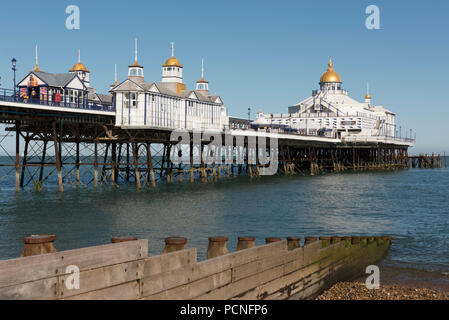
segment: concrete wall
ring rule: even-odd
[[[356,276],[364,272],[367,265],[375,263],[386,255],[390,245],[390,239],[377,238],[370,243],[362,239],[362,243],[352,244],[348,241],[341,241],[331,245],[324,241],[319,240],[297,249],[288,250],[286,240],[262,246],[238,251],[197,263],[196,249],[193,248],[152,257],[148,257],[148,240],[139,240],[46,254],[0,261],[0,299],[308,299],[312,298],[336,282]],[[66,273],[68,265],[76,265],[80,271],[80,289],[67,289],[66,282],[70,280],[70,274]]]

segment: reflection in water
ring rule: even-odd
[[[163,239],[168,236],[184,236],[189,239],[188,246],[198,248],[199,259],[204,259],[209,235],[222,235],[230,237],[228,247],[231,251],[235,249],[238,236],[256,236],[256,244],[262,244],[267,236],[344,235],[374,235],[389,234],[396,237],[385,265],[411,267],[449,272],[449,218],[448,211],[449,169],[435,170],[413,170],[397,172],[378,172],[327,174],[318,176],[266,177],[252,181],[245,177],[234,179],[223,179],[217,183],[178,183],[158,185],[157,189],[136,191],[133,185],[122,185],[118,188],[104,187],[96,191],[90,188],[68,189],[63,195],[51,190],[40,193],[22,192],[17,195],[9,190],[0,191],[0,259],[18,257],[22,248],[22,238],[26,235],[36,233],[54,233],[58,236],[55,245],[58,250],[77,248],[106,243],[110,241],[111,236],[133,235],[150,240],[150,254],[159,254],[163,248]]]

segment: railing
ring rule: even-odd
[[[45,100],[28,98],[24,98],[19,96],[19,89],[14,94],[14,90],[8,89],[0,88],[0,101],[23,103],[29,104],[50,106],[85,110],[104,111],[115,112],[113,105],[103,104],[99,104],[88,101],[87,103],[73,103],[64,101],[60,102]]]
[[[414,143],[415,139],[399,137],[389,136],[379,136],[359,135],[350,135],[342,138],[342,140],[349,141],[354,141],[354,140],[358,141],[369,140],[379,140],[383,141],[388,140],[392,141],[410,143]]]

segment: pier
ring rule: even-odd
[[[266,245],[254,246],[254,237],[239,237],[237,251],[228,253],[226,237],[209,237],[208,259],[198,262],[196,248],[185,248],[188,239],[177,237],[165,238],[166,247],[161,255],[148,256],[148,240],[131,237],[117,237],[112,239],[112,243],[93,247],[57,252],[56,235],[37,235],[24,238],[23,257],[0,261],[0,299],[90,299],[142,299],[146,300],[183,299],[217,300],[240,299],[260,300],[273,299],[312,299],[337,282],[352,279],[365,273],[366,266],[376,263],[387,254],[392,241],[390,236],[360,236],[306,237],[302,245],[300,237],[290,237],[285,240],[278,238],[266,238]]]
[[[249,121],[230,117],[228,126],[220,131],[214,131],[213,135],[221,137],[220,146],[209,137],[195,140],[193,129],[187,131],[192,142],[185,144],[170,140],[173,128],[150,126],[140,127],[115,124],[115,110],[113,105],[85,104],[81,106],[67,105],[44,101],[28,101],[13,95],[12,91],[2,90],[0,97],[0,122],[6,127],[0,135],[0,145],[7,158],[0,165],[3,170],[0,179],[0,186],[13,175],[16,192],[22,189],[39,191],[46,186],[57,186],[60,193],[68,186],[76,187],[91,186],[95,188],[105,185],[117,186],[122,183],[135,182],[136,188],[155,187],[159,182],[171,183],[179,181],[214,181],[223,178],[246,174],[250,179],[259,177],[264,169],[275,164],[277,174],[289,175],[296,174],[318,174],[325,171],[391,170],[414,167],[417,162],[419,167],[435,167],[442,164],[437,156],[416,158],[408,156],[408,150],[414,140],[394,137],[374,136],[361,138],[324,136],[315,131],[297,133],[271,127],[251,128]],[[183,164],[175,164],[172,160],[176,155],[184,159]],[[238,148],[236,142],[239,138],[243,143],[243,148]],[[266,157],[269,161],[263,164],[260,157]],[[276,139],[276,145],[270,145],[271,139]],[[226,143],[228,138],[231,142],[231,147]],[[228,163],[223,160],[229,154]],[[9,138],[9,148],[5,145]],[[207,162],[207,157],[213,160]],[[218,157],[213,154],[223,155]]]

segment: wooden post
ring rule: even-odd
[[[194,182],[194,178],[193,157],[193,148],[194,146],[192,142],[190,145],[189,155],[190,153],[190,182],[192,183]]]
[[[42,182],[45,165],[46,152],[48,140],[44,140],[43,144],[43,150],[42,154],[41,165],[39,177],[39,182]]]
[[[94,145],[94,181],[93,179],[94,184],[94,188],[97,188],[98,186],[98,142],[99,141],[95,140]]]
[[[109,147],[110,143],[106,143],[106,146],[105,151],[103,164],[102,169],[101,177],[100,181],[102,184],[105,180],[106,182],[106,171],[107,159]]]
[[[137,186],[137,190],[141,188],[141,184],[140,180],[138,164],[138,146],[136,142],[132,142],[133,161],[135,169],[135,178]]]
[[[116,142],[112,142],[111,159],[111,183],[113,186],[116,185],[117,175],[116,160],[117,156],[116,152],[117,150]]]
[[[150,170],[150,171],[152,186],[154,188],[156,187],[155,180],[154,170],[153,167],[152,163],[151,148],[151,144],[149,143],[148,142],[146,146],[147,148],[147,156],[148,166]]]
[[[54,145],[56,161],[56,166],[58,178],[58,184],[59,192],[63,192],[62,174],[61,169],[61,157],[60,151],[58,147],[58,142],[56,130],[56,121],[53,121],[53,131]]]
[[[130,174],[130,169],[129,165],[130,161],[129,144],[130,143],[126,143],[126,181],[129,182]]]
[[[27,161],[28,152],[28,148],[30,140],[28,133],[25,139],[25,144],[23,157],[22,162],[22,167],[20,181],[20,186],[22,189],[24,185],[25,169]]]
[[[20,166],[20,121],[18,120],[15,121],[16,133],[16,158],[15,162],[16,172],[15,187],[15,191],[18,192],[20,187],[19,180],[20,173],[19,175]]]
[[[76,187],[80,186],[79,185],[80,179],[80,154],[79,141],[77,141],[76,144]]]

